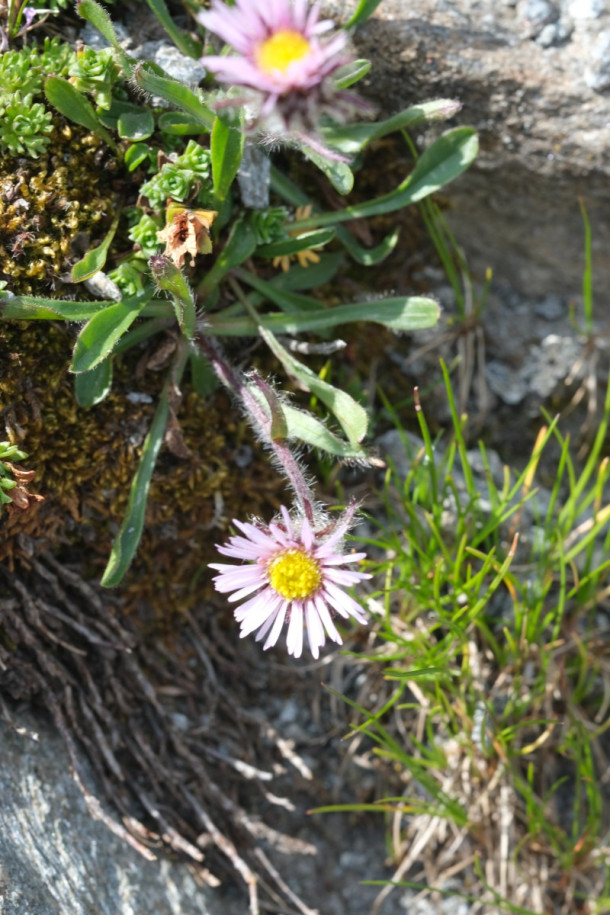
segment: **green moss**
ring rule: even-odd
[[[147,355],[138,350],[117,363],[113,390],[105,401],[87,411],[77,407],[73,393],[73,379],[67,371],[75,329],[62,324],[14,322],[0,327],[0,419],[7,430],[1,434],[28,452],[28,468],[35,471],[35,490],[46,498],[44,503],[11,519],[0,518],[0,561],[28,562],[28,550],[52,549],[64,558],[84,564],[93,577],[100,577],[125,508],[130,486],[163,379],[160,373],[144,370]],[[189,456],[177,458],[165,447],[160,456],[149,494],[145,531],[138,554],[125,583],[127,606],[138,612],[147,607],[157,621],[188,609],[212,592],[206,566],[231,519],[254,513],[268,515],[271,506],[277,507],[283,482],[269,471],[268,463],[252,443],[247,425],[233,414],[224,391],[204,400],[185,385],[178,421]],[[251,448],[253,457],[245,472],[239,456]],[[133,391],[150,397],[127,397]]]
[[[36,160],[5,156],[0,158],[0,281],[6,281],[9,289],[16,294],[47,294],[58,285],[58,278],[69,269],[70,244],[79,231],[94,237],[102,234],[115,208],[117,195],[113,188],[115,162],[110,159],[100,139],[82,128],[69,124],[57,115],[50,150]]]
[[[0,56],[0,152],[9,155],[23,154],[35,158],[42,154],[49,146],[55,113],[47,105],[43,92],[45,79],[50,75],[66,76],[77,55],[68,45],[56,39],[45,38],[44,43],[6,52]]]

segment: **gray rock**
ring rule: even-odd
[[[600,34],[592,48],[589,63],[585,71],[585,82],[589,87],[598,92],[602,92],[610,88],[610,30],[606,30]]]
[[[200,886],[184,864],[171,862],[160,853],[157,860],[147,861],[138,852],[112,833],[102,821],[91,818],[82,794],[70,774],[68,760],[61,738],[44,718],[21,710],[17,715],[22,734],[0,720],[0,745],[3,751],[0,771],[0,909],[3,915],[148,915],[202,915],[235,912],[215,891]]]
[[[584,236],[577,198],[583,196],[591,219],[597,296],[602,308],[610,301],[610,133],[609,57],[602,38],[610,28],[610,4],[586,0],[552,5],[560,12],[556,32],[540,32],[541,45],[523,33],[522,9],[534,11],[532,4],[499,3],[495,0],[448,0],[442,4],[427,0],[385,0],[355,35],[359,56],[372,58],[373,68],[366,86],[384,117],[418,101],[438,97],[460,98],[464,107],[453,123],[474,125],[480,131],[481,153],[473,168],[444,192],[454,203],[448,216],[474,271],[482,275],[490,265],[496,278],[529,295],[576,292],[581,288]],[[339,20],[353,13],[357,0],[325,0],[325,11]],[[567,40],[571,20],[574,27]]]
[[[440,902],[432,901],[426,898],[417,898],[417,891],[409,890],[402,895],[401,902],[403,908],[406,915],[468,915],[470,908],[468,903],[461,899],[459,895],[449,896],[444,896]],[[460,889],[455,883],[452,887],[443,887],[444,892],[448,892],[454,888],[458,893]]]
[[[505,403],[509,405],[515,405],[526,399],[528,392],[528,386],[527,379],[519,372],[511,369],[502,362],[495,360],[490,360],[485,368],[487,382],[491,390]]]
[[[554,321],[567,315],[567,304],[564,299],[557,295],[551,294],[535,304],[534,309],[536,315],[546,321]]]
[[[200,63],[184,55],[171,43],[165,40],[151,40],[140,45],[132,51],[134,56],[141,59],[156,62],[172,78],[193,88],[197,86],[206,75],[206,70]]]
[[[270,168],[270,160],[262,148],[250,142],[246,142],[243,156],[237,176],[240,192],[244,205],[256,209],[263,209],[269,206]]]
[[[576,19],[595,19],[608,12],[608,5],[607,0],[572,0],[568,5],[570,15]]]
[[[89,47],[97,51],[110,47],[110,44],[98,30],[90,23],[86,22],[80,32],[79,37],[82,42]],[[124,49],[128,49],[131,45],[131,40],[128,29],[122,23],[114,21],[114,28],[120,44]]]
[[[540,34],[541,30],[550,23],[554,23],[559,17],[559,10],[556,4],[547,0],[523,0],[525,1],[517,5],[517,14],[524,20],[525,26],[524,32],[529,37],[535,37]]]
[[[544,26],[539,33],[536,39],[537,44],[544,48],[560,45],[568,40],[571,36],[574,29],[574,26],[571,20],[560,20]]]

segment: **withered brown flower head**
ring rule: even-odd
[[[180,268],[184,266],[186,254],[190,254],[194,261],[198,253],[207,254],[212,252],[212,242],[209,234],[209,230],[218,212],[209,210],[190,210],[173,204],[169,204],[166,211],[166,227],[157,233],[157,238],[166,245],[164,254],[172,260],[176,267]]]

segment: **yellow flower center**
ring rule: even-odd
[[[317,590],[322,581],[322,575],[318,562],[304,551],[297,549],[290,549],[281,553],[272,560],[268,568],[269,580],[272,588],[284,598],[290,600],[307,598]]]
[[[266,75],[273,76],[276,72],[285,73],[290,65],[305,58],[310,53],[310,44],[300,32],[288,29],[277,32],[260,44],[256,50],[255,56],[257,65]]]

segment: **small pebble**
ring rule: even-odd
[[[79,35],[80,40],[89,47],[97,51],[110,47],[110,44],[96,28],[88,22],[84,26]],[[115,32],[120,44],[124,48],[128,48],[131,44],[131,39],[128,31],[125,26],[116,21],[113,23]]]
[[[526,381],[515,372],[510,370],[507,366],[496,360],[492,360],[487,364],[485,372],[488,384],[491,390],[505,403],[509,405],[516,405],[525,399],[528,393],[528,386]]]
[[[246,141],[243,157],[238,172],[237,178],[243,205],[255,209],[266,209],[269,205],[270,171],[270,159],[261,147]]]
[[[548,321],[556,321],[567,313],[567,304],[563,301],[559,295],[554,294],[550,294],[541,301],[535,304],[534,309],[536,315],[541,318]]]
[[[604,31],[599,36],[593,47],[592,52],[589,58],[589,64],[585,70],[584,78],[586,83],[589,87],[597,92],[602,92],[610,88],[610,31]]]
[[[536,43],[545,48],[560,45],[564,43],[571,37],[574,27],[572,21],[560,20],[544,26],[536,39]]]
[[[529,25],[529,33],[530,37],[536,37],[544,26],[554,22],[559,18],[559,11],[557,5],[549,0],[527,0],[519,6],[519,13],[520,17],[526,20]]]
[[[206,71],[200,62],[185,56],[172,44],[163,40],[146,42],[133,50],[133,55],[141,59],[152,60],[161,67],[173,79],[192,87],[196,87],[206,75]]]
[[[572,0],[569,6],[569,14],[575,19],[593,19],[597,18],[607,11],[607,4],[606,0]]]

